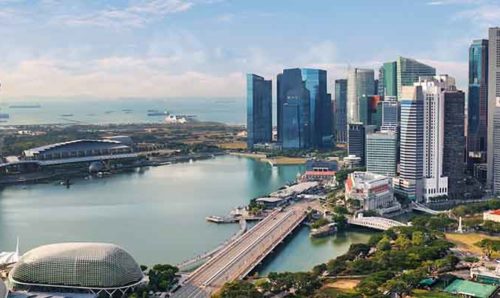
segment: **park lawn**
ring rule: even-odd
[[[413,290],[411,297],[416,298],[455,298],[456,296],[454,295],[438,291],[429,291],[420,289],[417,289]]]
[[[361,280],[357,279],[339,279],[332,282],[330,282],[324,285],[325,287],[330,288],[334,288],[342,290],[352,290],[359,284]]]
[[[234,141],[236,142],[232,142],[222,143],[218,144],[219,148],[226,150],[243,150],[247,149],[247,145],[245,142],[239,141]]]
[[[317,292],[322,294],[325,296],[329,297],[334,298],[338,297],[338,295],[343,295],[344,297],[347,293],[347,295],[352,295],[352,297],[357,297],[361,298],[362,296],[356,293],[356,291],[352,290],[346,290],[335,288],[330,287],[327,285],[324,286],[324,287],[317,291]]]
[[[500,237],[495,237],[477,233],[460,234],[450,233],[445,233],[446,239],[455,244],[458,248],[471,253],[478,255],[482,255],[483,253],[482,249],[474,244],[484,239],[500,240]],[[494,252],[491,257],[495,258],[500,257],[500,252]]]

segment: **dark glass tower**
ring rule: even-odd
[[[339,143],[347,143],[347,79],[339,79],[335,81],[335,131],[336,141]]]
[[[360,166],[365,166],[365,146],[366,138],[365,127],[363,123],[348,123],[348,155],[354,155],[361,159]]]
[[[314,148],[331,147],[333,139],[332,124],[333,119],[331,101],[331,96],[327,92],[327,76],[326,71],[317,69],[285,69],[283,73],[278,75],[278,92],[277,96],[278,106],[278,137],[284,149]]]
[[[271,80],[265,80],[264,78],[254,74],[247,74],[247,144],[248,148],[253,148],[254,145],[258,143],[270,143],[272,140],[272,84]]]
[[[488,40],[474,40],[469,49],[469,79],[468,102],[468,122],[467,145],[467,163],[470,170],[475,163],[482,163],[486,162],[487,141],[488,117]]]
[[[462,197],[465,190],[464,171],[465,173],[465,162],[464,155],[466,142],[464,133],[465,127],[464,121],[465,115],[464,106],[465,108],[465,94],[461,91],[446,91],[444,94],[444,130],[443,163],[443,175],[448,177],[448,196],[453,199]]]

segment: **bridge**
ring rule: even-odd
[[[358,217],[356,218],[349,218],[348,221],[349,224],[354,225],[370,228],[384,231],[394,227],[405,226],[407,226],[405,224],[391,219],[380,217]]]
[[[250,230],[234,240],[212,257],[205,263],[189,275],[182,283],[181,288],[174,293],[172,297],[181,298],[206,298],[217,292],[227,282],[243,278],[248,274],[269,254],[306,218],[308,209],[311,205],[308,201],[303,201],[290,206],[283,210],[277,210],[273,212],[257,224]]]
[[[418,211],[426,213],[433,215],[435,215],[448,212],[449,211],[439,211],[431,209],[424,205],[416,202],[412,202],[411,205],[412,210]]]

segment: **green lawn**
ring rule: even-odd
[[[456,296],[446,293],[438,291],[429,291],[417,289],[413,291],[412,296],[412,297],[417,298],[456,298]]]

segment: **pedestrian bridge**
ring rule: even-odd
[[[442,214],[440,213],[445,213],[448,211],[439,211],[431,209],[424,205],[416,202],[412,202],[411,206],[412,210],[418,211],[426,213],[433,215]]]
[[[407,225],[398,221],[386,218],[380,217],[358,217],[356,218],[352,218],[348,219],[348,223],[352,225],[360,226],[384,231],[394,227],[405,226]]]

